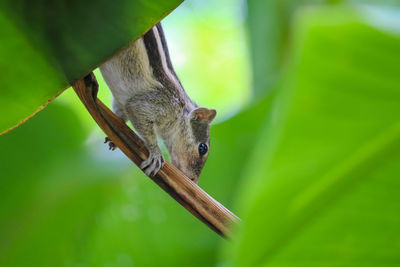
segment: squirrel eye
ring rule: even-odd
[[[199,152],[200,156],[202,156],[206,154],[208,150],[208,146],[204,143],[200,143],[199,146]]]

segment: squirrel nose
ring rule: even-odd
[[[191,179],[190,180],[197,184],[199,180],[199,177],[191,176],[187,176]]]
[[[186,172],[188,171],[182,171],[185,175],[187,177],[192,181],[195,182],[196,181],[196,177],[192,175],[193,174]]]
[[[185,175],[187,177],[192,181],[197,184],[199,179],[198,178],[197,176],[190,171],[185,170],[181,170]]]

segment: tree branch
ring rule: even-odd
[[[199,187],[174,166],[167,161],[165,164],[155,176],[150,178],[179,203],[201,221],[214,231],[224,237],[230,237],[230,226],[239,222],[239,218],[210,196]],[[148,152],[142,140],[118,117],[101,102],[97,97],[98,84],[92,72],[83,79],[79,80],[72,85],[74,90],[93,118],[99,126],[104,132],[120,150],[138,166],[147,158]]]

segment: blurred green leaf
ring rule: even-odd
[[[275,98],[276,93],[273,93],[249,107],[225,122],[212,126],[211,131],[210,150],[210,154],[201,176],[200,185],[216,199],[224,204],[227,208],[233,208],[232,204],[236,196],[236,191],[242,182],[241,180],[246,178],[246,174],[244,168],[248,162],[248,158],[252,153],[260,137],[260,132],[264,131],[265,122],[269,117],[269,113],[271,108],[271,104]]]
[[[289,10],[283,7],[282,1],[278,0],[272,0],[268,1],[260,0],[247,0],[248,12],[247,22],[250,41],[249,43],[252,67],[253,89],[253,95],[257,97],[266,93],[265,91],[270,91],[269,87],[279,80],[279,75],[281,70],[283,53],[285,52],[285,43],[288,31],[287,28],[288,21],[283,11]]]
[[[93,224],[93,217],[103,205],[103,201],[108,194],[113,191],[111,180],[107,179],[107,172],[104,168],[91,171],[87,156],[79,149],[86,136],[75,115],[66,108],[52,104],[46,112],[42,112],[38,118],[1,138],[0,169],[1,176],[0,183],[0,260],[0,266],[64,266],[64,261],[79,252],[79,247],[74,239],[79,239],[85,232],[90,230]]]
[[[134,40],[160,20],[178,5],[183,0],[153,1],[140,0],[130,1],[123,0],[110,2],[105,0],[96,1],[62,0],[46,2],[36,1],[17,0],[0,2],[0,22],[2,33],[0,39],[0,70],[2,74],[0,78],[0,113],[9,115],[0,117],[0,134],[21,123],[45,105],[72,82],[85,75],[130,42]]]
[[[249,41],[251,59],[253,87],[253,97],[256,98],[268,93],[281,81],[288,59],[287,55],[292,45],[290,24],[292,25],[296,11],[305,6],[321,6],[334,5],[342,3],[374,5],[384,6],[388,7],[400,5],[400,0],[294,0],[290,1],[284,0],[247,0],[248,15],[247,18],[247,25],[250,43]]]
[[[256,98],[268,93],[280,82],[286,59],[287,52],[290,47],[290,26],[293,19],[293,15],[297,8],[306,4],[311,4],[329,2],[326,0],[298,0],[294,1],[278,0],[247,0],[248,14],[247,21],[250,43],[249,41],[252,68],[253,88],[253,96]]]
[[[370,25],[371,18],[364,16],[362,11],[340,6],[320,9],[304,9],[295,22],[294,59],[284,87],[275,103],[270,122],[264,134],[270,137],[261,139],[247,169],[249,178],[254,181],[241,192],[241,205],[243,224],[234,246],[230,248],[228,254],[237,266],[392,266],[400,264],[400,212],[399,208],[400,138],[400,78],[397,65],[400,61],[400,37],[380,30]]]

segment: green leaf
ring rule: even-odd
[[[199,184],[216,199],[230,209],[235,198],[237,189],[242,182],[242,178],[246,179],[246,173],[243,171],[248,159],[254,149],[263,130],[264,121],[268,119],[271,106],[276,94],[273,93],[244,110],[233,117],[226,121],[211,127],[210,153],[206,164],[202,172]]]
[[[290,26],[293,19],[293,15],[298,8],[307,4],[312,4],[329,1],[323,0],[299,0],[295,1],[277,0],[247,0],[248,12],[247,23],[250,41],[250,50],[252,67],[253,89],[253,96],[257,98],[268,93],[281,81],[283,68],[285,64],[287,52],[290,47]]]
[[[160,0],[108,1],[104,0],[96,1],[72,1],[62,0],[46,2],[21,0],[15,1],[8,0],[0,2],[0,22],[2,33],[0,39],[0,99],[0,113],[8,116],[1,116],[0,123],[0,134],[19,124],[38,111],[61,92],[72,82],[82,77],[95,68],[125,46],[136,39],[175,8],[183,0]]]
[[[266,133],[269,138],[260,141],[248,167],[248,176],[253,182],[242,191],[240,205],[242,212],[243,223],[233,247],[228,248],[228,254],[235,266],[392,266],[400,264],[400,208],[399,182],[400,166],[400,77],[398,70],[400,59],[400,36],[373,27],[374,18],[364,11],[340,7],[302,10],[296,21],[293,62],[284,87],[277,100]]]

